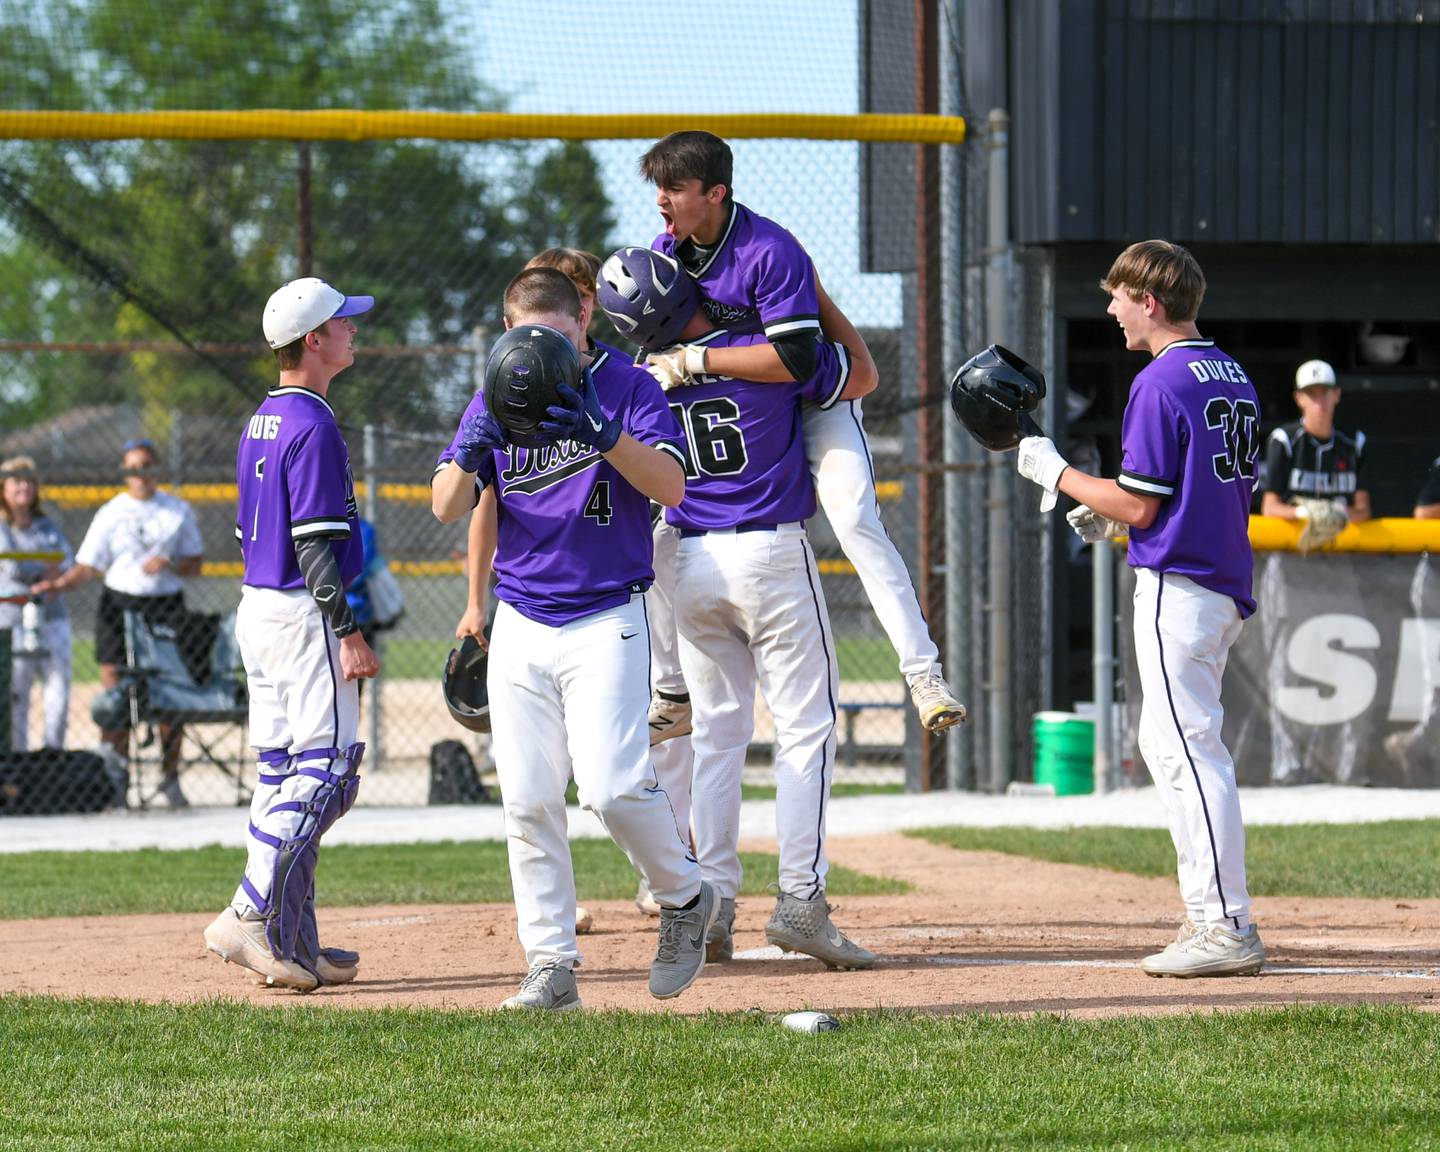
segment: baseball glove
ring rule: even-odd
[[[1349,523],[1344,499],[1322,499],[1301,497],[1295,500],[1296,515],[1305,523],[1298,542],[1298,548],[1302,553],[1317,549],[1332,541]]]

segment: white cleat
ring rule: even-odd
[[[943,677],[934,674],[917,677],[910,685],[912,700],[924,728],[930,732],[937,732],[964,721],[967,715],[965,708],[957,699]]]
[[[1254,924],[1239,934],[1216,924],[1201,928],[1184,941],[1178,939],[1161,952],[1145,957],[1140,963],[1141,970],[1150,976],[1181,978],[1216,976],[1258,975],[1265,963],[1265,949]]]
[[[692,707],[689,701],[680,702],[668,700],[656,693],[652,698],[648,718],[648,725],[650,732],[649,745],[653,746],[663,741],[690,734],[692,730]]]
[[[206,947],[227,962],[237,964],[268,978],[275,985],[303,991],[313,990],[320,984],[316,976],[297,963],[279,959],[271,952],[265,931],[265,921],[257,916],[241,916],[234,907],[227,907],[204,931]]]

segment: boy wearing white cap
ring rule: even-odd
[[[1289,520],[1328,520],[1329,531],[1308,530],[1306,543],[1314,547],[1335,535],[1347,523],[1359,523],[1372,517],[1369,494],[1361,482],[1366,440],[1364,432],[1346,433],[1335,429],[1334,416],[1341,394],[1332,365],[1318,358],[1301,364],[1296,372],[1294,398],[1302,418],[1273,430],[1266,447],[1267,482],[1261,508],[1261,514]]]
[[[357,626],[344,591],[362,574],[363,554],[349,455],[327,395],[334,377],[353,363],[354,317],[371,310],[373,297],[344,295],[318,278],[304,278],[282,286],[268,300],[263,317],[264,336],[275,353],[280,379],[245,426],[237,452],[238,509],[235,530],[244,558],[244,587],[235,625],[249,688],[249,727],[260,770],[250,810],[248,863],[232,902],[205,931],[206,946],[226,960],[254,970],[272,984],[304,990],[355,979],[358,953],[320,947],[314,909],[315,868],[321,836],[354,802],[364,745],[356,740],[359,713],[358,680],[376,675],[380,664]]]

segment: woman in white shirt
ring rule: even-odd
[[[104,578],[96,619],[96,654],[102,686],[109,689],[119,683],[119,666],[125,664],[124,611],[141,611],[150,622],[181,628],[185,616],[181,580],[201,573],[203,546],[194,512],[184,500],[156,488],[157,453],[151,440],[126,441],[122,462],[127,487],[98,510],[76,555],[74,566],[57,578],[38,582],[32,590],[38,593],[62,590],[90,580]],[[181,726],[161,725],[164,774],[162,794],[173,808],[189,804],[179,785]],[[122,756],[128,757],[129,727],[103,732],[104,739]]]
[[[12,630],[12,749],[25,752],[29,746],[29,703],[35,681],[41,680],[44,718],[43,747],[53,749],[64,748],[72,670],[71,623],[63,598],[53,591],[33,607],[16,603],[0,603],[0,627]],[[0,559],[0,581],[9,591],[59,576],[74,564],[74,551],[58,524],[42,511],[38,478],[32,458],[19,456],[0,463],[0,553],[58,553],[57,560]],[[25,629],[27,615],[38,614],[38,629]]]

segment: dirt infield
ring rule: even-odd
[[[783,958],[763,940],[769,899],[742,899],[738,908],[735,963],[711,966],[682,998],[662,1005],[647,996],[646,979],[656,928],[626,901],[591,904],[597,930],[582,939],[581,993],[587,1007],[666,1011],[906,1008],[934,1012],[1063,1012],[1085,1017],[1331,1002],[1403,1003],[1430,1009],[1440,988],[1435,935],[1440,901],[1262,899],[1254,908],[1272,961],[1260,977],[1189,981],[1157,980],[1142,975],[1134,961],[1170,938],[1179,917],[1175,883],[986,853],[961,853],[902,836],[832,840],[831,859],[863,871],[906,879],[916,888],[909,896],[844,899],[835,920],[884,959],[871,972],[831,973],[809,959]],[[257,989],[243,971],[206,953],[200,935],[210,915],[95,917],[0,923],[0,992],[189,1001],[218,997],[272,1004],[487,1008],[513,992],[525,970],[508,904],[321,909],[322,939],[363,951],[360,976],[353,984],[305,995]]]

